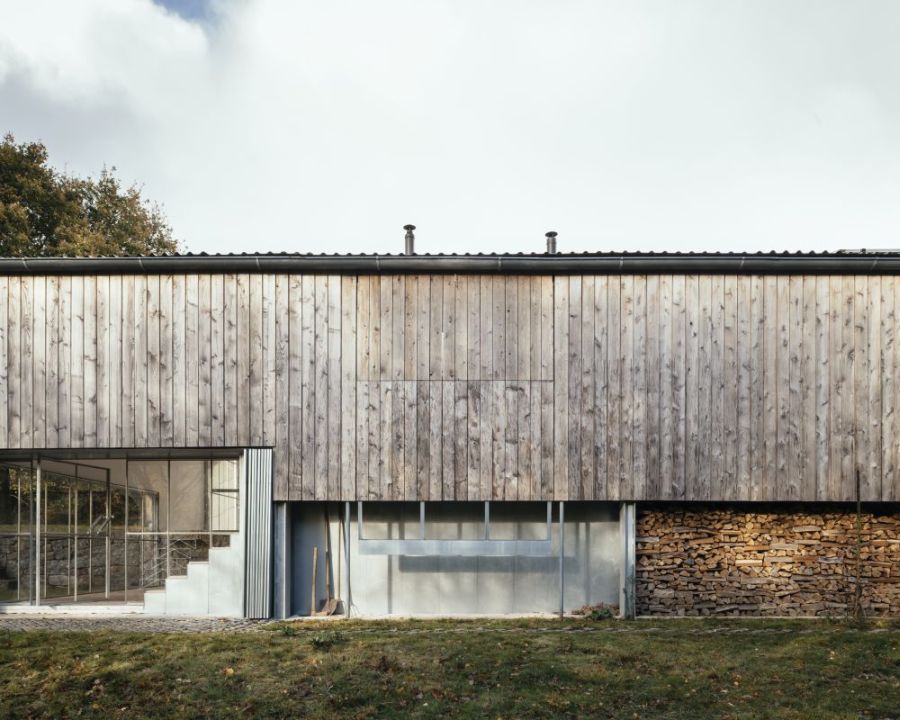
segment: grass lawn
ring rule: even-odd
[[[135,718],[150,717],[474,718],[571,717],[626,718],[900,718],[900,625],[876,625],[877,631],[861,631],[839,623],[798,621],[634,621],[546,620],[295,623],[271,626],[254,634],[168,634],[97,632],[0,632],[0,718],[59,717]]]

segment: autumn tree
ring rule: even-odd
[[[103,169],[98,179],[74,177],[56,170],[49,165],[47,148],[40,142],[17,143],[10,133],[0,143],[0,256],[109,256],[156,255],[178,251],[178,245],[160,207],[144,199],[138,186],[123,188],[113,169]]]

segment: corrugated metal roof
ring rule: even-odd
[[[614,257],[625,256],[658,257],[827,257],[855,255],[900,255],[900,249],[870,249],[862,248],[825,251],[680,251],[606,250],[602,251],[560,252],[551,255],[545,252],[515,252],[441,253],[416,253],[412,255],[401,253],[322,253],[287,251],[224,253],[190,252],[135,256],[47,256],[47,259],[102,259],[128,257],[147,257],[224,258],[281,257],[288,258],[396,258],[423,257],[486,258],[521,257],[536,258],[559,257]],[[0,260],[15,259],[39,259],[0,257]]]

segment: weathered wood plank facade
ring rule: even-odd
[[[0,277],[0,442],[4,448],[275,447],[275,499],[578,500],[850,500],[859,469],[864,501],[900,501],[900,436],[897,432],[900,281],[892,275],[600,274],[596,275],[436,274],[215,274],[9,275]]]

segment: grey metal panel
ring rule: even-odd
[[[272,570],[272,449],[247,449],[244,456],[246,499],[245,507],[246,555],[245,614],[247,618],[266,618],[271,616],[272,608],[271,576]]]
[[[350,525],[343,528],[350,558],[349,571],[352,594],[352,616],[486,614],[558,612],[560,605],[559,567],[560,537],[554,526],[551,555],[542,557],[363,556],[359,543],[356,513],[352,504],[344,508],[345,518],[350,515]],[[609,503],[566,502],[565,515],[565,610],[569,611],[587,604],[604,603],[617,606],[619,597],[621,554],[618,507]],[[311,556],[313,547],[323,543],[324,525],[322,503],[295,503],[292,510],[293,613],[308,614],[312,579]],[[378,537],[401,535],[417,538],[418,508],[407,505],[375,514],[373,510],[365,522],[366,531]],[[543,537],[546,523],[530,509],[517,503],[503,509],[503,519],[494,523],[495,529],[505,537]],[[439,522],[444,527],[431,526],[440,537],[454,536],[459,532],[474,538],[481,528],[479,509],[463,511],[459,506],[442,508]],[[330,533],[332,549],[338,549],[340,530],[337,512],[331,514]],[[321,555],[315,595],[319,602],[326,597]],[[335,579],[347,568],[345,553],[343,567],[333,567]],[[346,599],[346,585],[339,595]]]
[[[484,502],[484,537],[477,539],[426,539],[426,515],[424,502],[419,502],[419,539],[372,539],[364,537],[364,503],[358,501],[357,508],[359,554],[367,555],[465,557],[547,557],[552,555],[552,509],[550,501],[546,503],[546,539],[504,539],[491,539],[490,502]],[[562,504],[560,504],[561,521],[562,523]]]
[[[447,540],[361,539],[359,543],[359,554],[364,555],[424,556],[459,557],[547,557],[553,554],[551,540]]]
[[[289,531],[290,517],[290,505],[285,502],[277,502],[274,506],[274,526],[273,530],[274,540],[273,553],[274,557],[273,564],[273,611],[274,617],[283,618],[290,616],[290,589],[291,579]]]
[[[622,550],[622,563],[620,567],[621,580],[620,597],[620,615],[628,620],[635,617],[636,610],[635,599],[636,540],[636,503],[621,503],[619,519]]]

